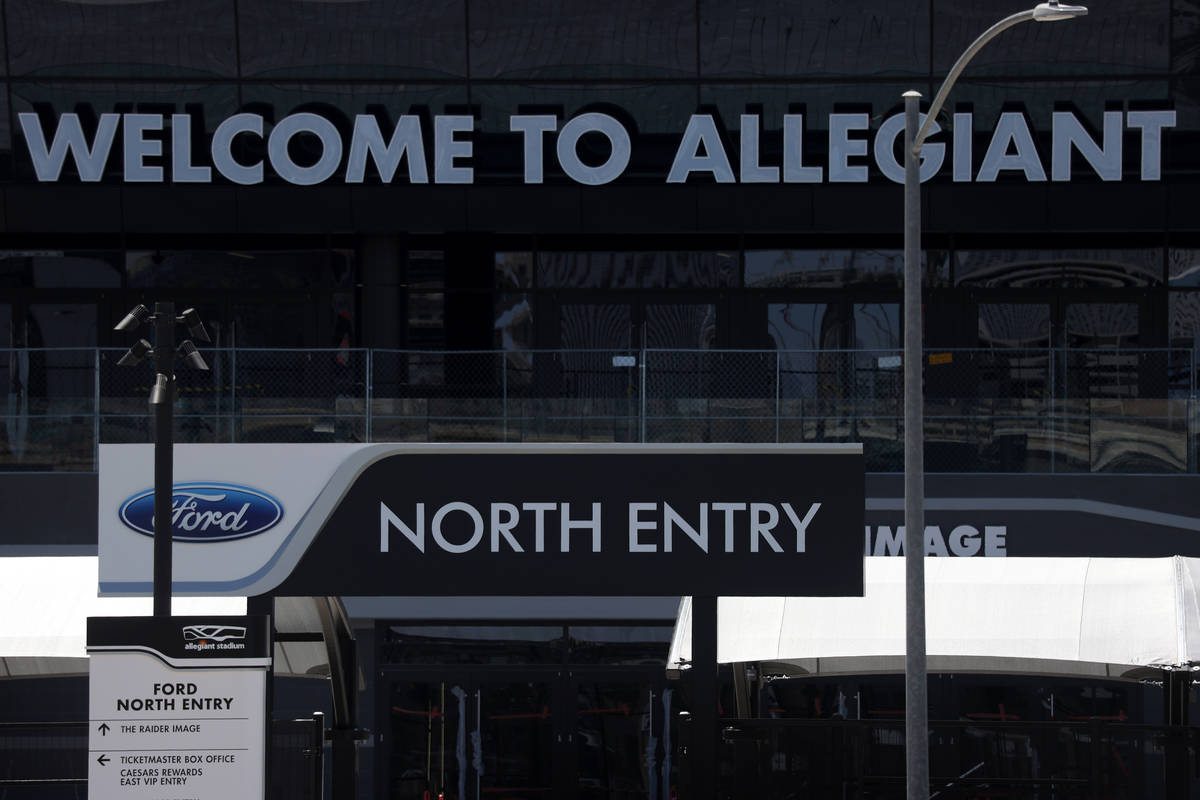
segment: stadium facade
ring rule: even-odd
[[[930,98],[959,54],[988,24],[1017,9],[999,2],[662,2],[170,0],[135,3],[3,1],[0,118],[0,370],[8,391],[0,440],[0,556],[95,555],[99,444],[151,441],[147,375],[115,366],[131,339],[112,328],[135,304],[166,300],[197,309],[212,333],[209,374],[181,368],[176,438],[182,442],[863,442],[867,469],[866,555],[900,554],[901,94],[913,88]],[[1142,0],[1100,5],[1072,23],[1019,25],[985,48],[958,84],[925,151],[923,261],[929,522],[927,551],[945,557],[1200,556],[1195,523],[1200,307],[1200,7],[1190,0]],[[398,580],[394,595],[343,598],[358,646],[361,797],[484,796],[669,797],[678,781],[678,714],[687,692],[664,671],[677,602],[673,598],[417,598]],[[937,675],[934,718],[1059,723],[1107,719],[1149,726],[1187,721],[1148,675],[997,676]],[[740,666],[730,672],[724,710],[800,719],[892,720],[903,705],[896,676],[774,681]],[[729,742],[727,782],[751,768],[818,780],[808,739],[793,759],[745,761],[745,742]],[[68,678],[12,679],[7,698],[58,696],[57,720],[84,709]],[[463,762],[458,734],[499,748]],[[1156,765],[1106,784],[1154,787]],[[308,700],[304,688],[280,687],[289,714]]]

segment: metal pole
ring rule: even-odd
[[[371,443],[373,434],[372,425],[372,406],[374,370],[373,350],[369,348],[365,350],[365,401],[364,405],[365,417],[364,423],[365,429],[365,440]]]
[[[718,598],[714,595],[692,597],[692,664],[691,673],[693,697],[691,743],[688,752],[692,785],[691,797],[697,800],[714,800],[719,794],[717,790],[719,721],[718,709],[719,697],[717,652],[718,648]]]
[[[99,448],[101,433],[101,351],[98,346],[94,352],[94,389],[93,456],[93,470],[99,472]]]
[[[1048,355],[1049,379],[1048,406],[1049,448],[1050,472],[1054,473],[1056,469],[1056,426],[1058,404],[1057,399],[1057,385],[1058,357],[1052,335],[1048,340]]]
[[[173,492],[173,408],[175,389],[173,366],[175,351],[175,330],[176,320],[173,302],[156,302],[154,314],[155,333],[154,356],[156,381],[151,400],[155,423],[154,460],[154,533],[153,564],[153,615],[157,617],[171,616],[172,546],[171,511]]]
[[[776,406],[775,435],[775,442],[780,443],[781,389],[781,351],[777,350],[775,354],[776,365],[775,366],[775,402]]]
[[[646,364],[647,352],[644,340],[644,327],[643,330],[643,340],[642,347],[639,354],[639,370],[640,374],[639,381],[639,403],[640,407],[639,412],[640,419],[639,424],[639,441],[645,444],[647,433],[646,417],[647,413],[647,389],[646,385],[647,377],[647,364]]]
[[[914,90],[905,93],[904,271],[904,397],[905,401],[904,450],[906,597],[906,657],[905,662],[906,780],[908,800],[929,800],[926,642],[924,577],[923,458],[922,333],[921,304],[920,235],[921,228],[918,127],[920,94]]]
[[[230,436],[230,442],[238,442],[237,430],[239,423],[239,416],[237,406],[237,383],[239,379],[237,368],[237,351],[236,342],[231,340],[229,349],[230,359],[230,390],[231,394],[229,408]]]

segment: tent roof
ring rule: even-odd
[[[1200,609],[1197,604],[1200,559],[1178,557],[1155,559],[1057,558],[926,558],[927,651],[930,671],[1028,672],[1083,675],[1132,675],[1138,667],[1182,667],[1200,663]],[[865,558],[865,597],[853,598],[775,597],[755,598],[721,598],[718,605],[718,661],[723,662],[771,662],[782,672],[818,674],[902,671],[905,645],[904,558],[870,557]],[[691,659],[691,603],[683,598],[669,655],[669,668],[678,668]]]
[[[0,678],[87,672],[86,621],[89,616],[149,616],[152,612],[152,597],[98,597],[98,560],[96,556],[30,556],[0,558]],[[275,673],[328,676],[327,657],[322,642],[275,643]],[[321,632],[321,627],[310,598],[288,598],[277,601],[276,626],[280,631]],[[178,615],[207,614],[245,615],[245,597],[173,597],[172,612]]]

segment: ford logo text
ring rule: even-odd
[[[239,485],[215,483],[189,483],[174,485],[171,512],[172,536],[175,541],[194,542],[225,541],[253,536],[270,530],[281,520],[283,512],[281,504],[267,493]],[[154,490],[148,490],[129,498],[120,508],[119,515],[123,523],[135,531],[150,536],[154,534]]]

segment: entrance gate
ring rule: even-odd
[[[669,796],[671,733],[664,721],[670,719],[672,697],[660,665],[630,668],[494,668],[435,670],[403,667],[385,669],[380,680],[376,746],[379,752],[377,797],[393,800],[484,800],[488,798],[603,798],[607,800],[659,799]]]

